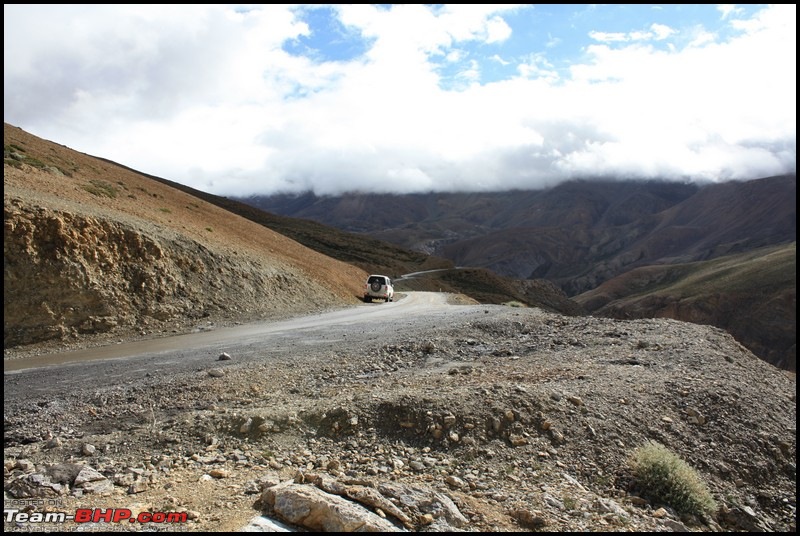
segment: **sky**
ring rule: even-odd
[[[741,4],[516,4],[512,5],[332,4],[62,5],[4,4],[4,121],[45,139],[213,194],[239,196],[312,191],[319,195],[353,192],[401,193],[443,191],[489,191],[544,188],[575,178],[634,178],[716,182],[758,178],[796,171],[796,5]]]

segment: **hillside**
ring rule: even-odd
[[[773,246],[699,262],[652,266],[634,269],[574,298],[579,303],[594,314],[619,318],[669,318],[721,327],[765,360],[787,370],[796,371],[796,242],[785,246]]]
[[[353,193],[337,196],[296,195],[252,196],[243,201],[273,213],[309,219],[337,228],[360,233],[445,258],[460,266],[487,268],[499,274],[517,279],[546,278],[560,285],[569,296],[588,291],[604,281],[637,267],[704,260],[770,245],[786,244],[796,240],[796,175],[787,175],[747,181],[704,184],[625,180],[572,181],[542,190],[465,193],[435,193],[400,195]]]
[[[143,336],[199,329],[215,323],[284,316],[357,303],[366,271],[323,255],[269,229],[174,188],[118,166],[35,137],[6,123],[4,127],[4,348],[50,340],[73,341],[83,337],[112,336],[133,332]]]
[[[158,177],[136,172],[275,231],[327,256],[358,267],[368,272],[386,274],[394,279],[398,291],[430,290],[460,294],[483,303],[501,304],[515,302],[519,305],[537,307],[554,312],[572,315],[584,313],[583,309],[559,288],[544,280],[531,280],[521,281],[481,268],[465,270],[456,268],[451,261],[422,252],[404,248],[387,241],[372,238],[366,235],[343,231],[311,220],[277,215],[264,211],[244,202],[208,193]],[[406,278],[402,276],[412,273],[421,275]]]

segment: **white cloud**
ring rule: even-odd
[[[557,82],[559,78],[558,72],[553,65],[549,63],[544,55],[540,54],[535,54],[525,59],[517,65],[517,69],[521,77],[531,79],[535,78],[539,79],[543,79],[553,83]]]
[[[723,19],[729,18],[731,14],[741,14],[744,10],[741,8],[737,8],[735,4],[718,4],[716,7],[720,12]]]
[[[676,31],[668,26],[661,24],[655,23],[651,25],[651,29],[653,33],[653,38],[660,41],[666,39],[675,33]]]
[[[607,32],[593,31],[589,33],[590,37],[596,41],[608,43],[609,42],[623,42],[631,40],[629,34],[620,32]]]
[[[494,54],[491,58],[493,62],[494,61],[503,66],[506,66],[511,64],[511,62],[509,61],[504,60],[500,55],[496,54]]]
[[[501,17],[495,16],[486,22],[486,31],[487,35],[486,40],[487,43],[495,43],[504,41],[510,37],[512,32],[511,28]]]
[[[216,193],[231,194],[312,188],[323,194],[349,189],[400,191],[532,187],[576,176],[617,174],[648,177],[745,178],[783,172],[796,166],[796,6],[772,5],[753,18],[730,20],[738,33],[727,41],[697,26],[693,34],[657,23],[642,32],[594,32],[582,62],[558,71],[547,48],[516,55],[498,47],[511,40],[513,6],[469,5],[423,6],[334,5],[342,23],[367,43],[366,54],[345,62],[325,62],[284,52],[283,43],[314,32],[291,6],[251,6],[241,12],[224,5],[162,6],[127,5],[5,6],[5,120],[41,136],[129,166]],[[512,57],[517,67],[516,77],[480,85],[482,70],[508,65]],[[459,90],[442,89],[441,63],[454,67]],[[485,64],[478,61],[477,47],[488,47]],[[678,35],[691,46],[675,46]]]
[[[605,32],[595,31],[589,32],[589,37],[601,43],[614,43],[643,41],[656,40],[663,40],[675,33],[675,30],[663,24],[653,23],[648,31],[615,32]]]

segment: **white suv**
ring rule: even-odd
[[[370,275],[365,283],[364,294],[364,302],[369,303],[375,298],[385,300],[387,303],[393,301],[394,292],[391,280],[388,276],[380,275]]]

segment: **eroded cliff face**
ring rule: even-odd
[[[206,318],[250,318],[304,311],[340,301],[313,281],[278,264],[269,264],[246,254],[233,255],[215,251],[198,242],[165,229],[142,229],[126,222],[57,210],[35,205],[18,198],[9,198],[4,205],[4,344],[5,348],[55,339],[65,339],[124,330],[147,332],[174,328]]]

